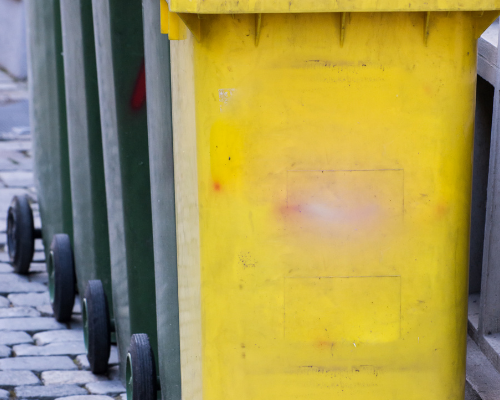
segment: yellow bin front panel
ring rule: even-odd
[[[426,46],[422,13],[352,13],[347,20],[344,45],[340,46],[341,14],[264,14],[259,44],[255,45],[255,15],[215,15],[202,17],[200,42],[189,33],[186,40],[171,42],[182,377],[183,399],[226,400],[460,400],[464,399],[468,255],[476,69],[475,17],[470,12],[433,13]]]

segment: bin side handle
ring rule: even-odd
[[[160,0],[160,8],[161,30],[161,34],[168,34],[170,40],[181,40],[186,39],[187,29],[189,29],[196,39],[199,41],[201,40],[201,25],[199,17],[197,14],[181,13],[173,13],[169,11],[167,0]]]
[[[475,20],[475,31],[476,39],[478,39],[482,34],[500,15],[500,11],[496,10],[492,11],[487,11],[478,13],[478,12],[472,13]]]

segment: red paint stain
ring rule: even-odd
[[[134,90],[131,101],[131,106],[133,110],[137,110],[141,109],[144,104],[146,100],[146,84],[145,69],[144,60],[143,60],[136,80],[136,84]]]
[[[325,348],[329,349],[335,346],[335,342],[319,340],[315,343],[316,347],[321,348]]]
[[[448,203],[440,203],[442,204],[438,204],[436,208],[436,214],[438,218],[442,218],[446,216],[449,212],[450,211],[450,207]]]
[[[219,191],[221,190],[221,186],[219,182],[214,182],[213,186],[215,191]]]
[[[282,215],[287,216],[296,215],[300,213],[301,213],[301,209],[299,205],[282,205],[279,207],[279,211]]]

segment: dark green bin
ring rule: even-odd
[[[179,320],[176,235],[174,176],[170,71],[170,43],[167,35],[161,35],[160,12],[160,3],[156,0],[143,0],[143,9],[146,81],[149,151],[153,228],[158,337],[158,351],[153,353],[160,356],[157,363],[153,357],[146,335],[133,335],[128,359],[132,362],[127,363],[127,399],[132,400],[154,400],[158,394],[155,390],[161,390],[160,396],[164,400],[180,400],[182,396],[181,384]],[[155,364],[159,365],[159,370],[152,368]]]
[[[30,120],[33,137],[33,144],[35,179],[42,223],[42,233],[45,252],[48,259],[52,237],[57,233],[66,233],[72,236],[72,217],[66,113],[60,13],[58,0],[27,0],[28,54],[29,54],[28,79],[30,90]]]
[[[121,375],[124,379],[126,357],[131,335],[137,333],[148,334],[154,353],[157,349],[156,330],[156,312],[151,207],[144,71],[144,47],[141,15],[142,7],[140,0],[92,0],[93,11],[103,148],[106,185],[113,299],[114,303],[116,332],[120,358]]]
[[[161,33],[160,14],[160,5],[158,0],[143,0],[144,35],[145,43],[146,87],[148,106],[148,115],[149,155],[151,183],[155,269],[158,331],[159,375],[161,386],[161,396],[163,400],[181,400],[181,394],[179,319],[175,203],[172,122],[170,60],[170,44],[168,36]]]
[[[83,0],[66,0],[61,2],[61,15],[63,38],[64,60],[70,165],[71,189],[73,212],[73,230],[74,244],[73,249],[78,291],[83,298],[89,280],[100,280],[107,298],[109,318],[114,321],[111,285],[111,272],[103,155],[100,116],[92,9],[92,2]],[[107,356],[101,366],[91,365],[94,372],[104,372],[107,366]],[[109,351],[109,342],[106,350]]]

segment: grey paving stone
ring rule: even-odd
[[[0,399],[8,399],[10,396],[10,392],[6,390],[0,389]]]
[[[32,146],[31,141],[11,140],[9,141],[4,141],[0,142],[0,149],[3,150],[24,151],[31,150]]]
[[[0,173],[0,179],[8,186],[6,187],[23,188],[29,186],[33,186],[34,182],[33,173],[28,171],[5,171]]]
[[[61,398],[55,399],[58,400],[114,400],[114,398],[108,396],[98,395],[85,395],[83,396],[72,396]]]
[[[75,299],[75,303],[72,311],[74,315],[75,314],[81,314],[81,302],[79,296],[76,296]]]
[[[10,264],[4,263],[0,263],[0,274],[2,274],[13,273],[14,269],[13,268]],[[5,254],[7,253],[3,253],[1,254]],[[2,226],[1,223],[0,226]],[[8,256],[7,257],[8,259]]]
[[[12,272],[13,273],[6,273],[0,274],[0,283],[5,282],[10,282],[8,283],[15,282],[29,282],[29,280],[28,276],[24,275],[20,275]]]
[[[0,308],[10,307],[10,302],[6,297],[0,296]]]
[[[40,261],[42,262],[32,262],[32,264],[30,266],[30,272],[32,273],[45,272],[47,271],[45,261]],[[40,253],[41,258],[38,259],[43,260],[44,260],[45,256],[44,257],[43,253]]]
[[[47,372],[42,372],[41,377],[42,380],[45,385],[52,385],[73,384],[82,385],[88,383],[108,380],[105,376],[99,375],[95,375],[89,371],[45,371]]]
[[[5,308],[0,308],[0,318],[23,317],[40,317],[40,313],[38,311],[31,307],[9,307]]]
[[[4,251],[0,251],[0,262],[7,263],[11,262],[10,261],[10,258],[6,250]]]
[[[83,329],[83,323],[82,316],[77,314],[73,314],[70,323],[69,321],[70,329],[74,329],[81,330]]]
[[[16,294],[12,294],[7,297],[14,306],[36,306],[48,304],[50,305],[50,298],[48,292],[43,293],[36,293]]]
[[[29,281],[32,282],[36,282],[44,284],[47,284],[48,282],[48,276],[47,272],[39,272],[37,273],[33,273],[28,276]],[[1,275],[0,277],[1,279]]]
[[[80,355],[75,358],[75,361],[80,368],[85,370],[89,370],[90,369],[90,365],[86,355]]]
[[[50,385],[48,386],[26,386],[16,387],[15,394],[18,399],[28,399],[47,400],[51,400],[56,398],[61,397],[76,395],[83,395],[88,394],[86,390],[76,385]]]
[[[44,251],[44,247],[43,242],[42,240],[36,240],[35,243],[35,251],[39,251],[42,252]],[[35,227],[37,226],[41,226],[41,224],[39,221],[38,224],[35,218],[34,224],[35,222]],[[45,255],[41,255],[36,257],[36,259],[40,259],[40,258],[44,259]]]
[[[44,346],[36,346],[28,344],[23,344],[14,346],[13,350],[16,356],[39,356],[74,355],[86,354],[85,346],[83,342],[68,342],[66,343],[56,343],[48,344]]]
[[[67,356],[48,356],[46,357],[19,357],[0,359],[0,370],[25,370],[38,371],[61,370],[76,370],[77,367],[73,361]]]
[[[83,331],[79,330],[55,330],[53,331],[41,332],[34,335],[33,338],[39,346],[48,344],[52,343],[67,342],[83,342]]]
[[[34,341],[33,340],[30,335],[25,332],[21,331],[0,331],[0,344],[5,345],[12,345],[26,343],[31,343]]]
[[[19,386],[34,385],[39,385],[40,381],[34,373],[30,371],[17,370],[15,371],[0,371],[0,387],[4,388],[9,389]]]
[[[85,354],[83,354],[76,357],[75,360],[80,367],[80,368],[85,369],[90,369],[90,365],[88,360]],[[111,365],[115,365],[119,363],[117,347],[115,346],[111,346],[110,356],[109,359],[108,364]]]
[[[51,305],[47,304],[45,305],[37,306],[36,309],[40,312],[42,316],[47,317],[53,317],[53,309]]]
[[[31,166],[22,165],[22,168],[20,168],[21,163],[19,162],[18,157],[10,157],[6,158],[5,159],[3,155],[0,158],[0,170],[13,171],[21,169],[26,170],[30,170],[32,169],[32,165],[33,163],[31,161]],[[6,152],[1,152],[4,153]]]
[[[108,376],[109,380],[120,380],[121,375],[120,374],[119,366],[117,365],[113,366],[110,366],[108,369]]]
[[[126,389],[120,381],[102,381],[100,382],[95,382],[86,384],[85,387],[91,394],[112,395],[119,395],[120,393],[124,393]]]
[[[35,282],[8,282],[0,281],[0,295],[6,295],[12,293],[19,293],[42,292],[47,292],[47,287],[41,283]]]
[[[11,348],[5,345],[0,345],[0,358],[5,358],[10,356],[12,352]]]
[[[30,271],[41,272],[47,271],[46,262],[47,261],[46,256],[44,245],[42,240],[35,240],[35,252],[30,267]],[[41,227],[41,222],[35,222],[38,220],[40,221],[40,217],[34,217],[34,227]]]
[[[6,318],[0,319],[0,330],[16,330],[25,331],[32,334],[37,332],[49,330],[57,330],[64,329],[66,326],[58,322],[51,318],[37,317],[33,317],[31,318]]]
[[[0,192],[0,205],[1,215],[5,215],[10,205],[12,198],[16,195],[30,194],[27,190],[23,188],[3,188]],[[17,158],[19,155],[19,153],[14,152],[9,154],[10,158],[15,161],[20,161],[20,164],[22,164],[24,160],[21,158]]]
[[[119,395],[118,399],[121,400],[127,400],[127,394],[125,393],[123,393]]]
[[[112,345],[110,351],[110,355],[108,363],[111,365],[115,365],[119,363],[118,352],[117,346]]]

